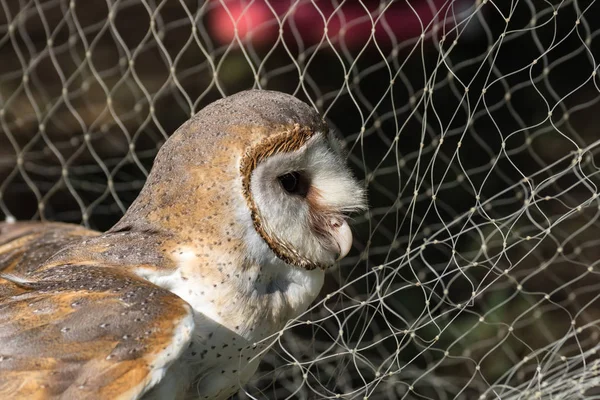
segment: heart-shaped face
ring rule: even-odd
[[[325,269],[348,253],[352,244],[352,233],[346,220],[349,213],[363,209],[365,205],[364,191],[346,165],[339,141],[330,133],[320,131],[314,132],[298,126],[274,135],[252,148],[243,159],[241,168],[245,187],[245,195],[252,211],[255,228],[279,258],[290,264],[309,269],[318,268]]]

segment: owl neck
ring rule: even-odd
[[[196,313],[201,325],[206,323],[217,324],[250,341],[259,341],[281,329],[289,320],[295,318],[305,311],[319,293],[323,283],[324,273],[320,270],[308,271],[276,262],[259,264],[248,259],[238,252],[218,252],[208,253],[205,246],[195,248],[189,244],[178,248],[176,252],[168,252],[165,256],[172,260],[175,267],[160,271],[149,268],[138,268],[135,273],[159,286],[171,291],[189,303]]]

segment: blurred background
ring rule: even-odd
[[[0,218],[61,220],[104,230],[116,223],[142,187],[157,150],[177,127],[211,101],[244,89],[259,88],[288,92],[313,105],[344,138],[350,153],[348,161],[368,189],[370,210],[354,219],[356,238],[352,255],[329,276],[316,305],[275,338],[256,378],[239,393],[239,398],[367,399],[592,398],[598,395],[597,366],[600,308],[598,302],[600,225],[597,189],[600,94],[596,60],[600,53],[600,5],[595,1],[473,0],[281,0],[161,1],[139,0],[0,0]]]

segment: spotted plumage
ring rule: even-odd
[[[143,190],[121,220],[104,234],[70,224],[21,222],[0,224],[0,399],[136,399],[228,398],[253,376],[264,348],[259,342],[307,309],[322,287],[324,270],[349,251],[352,236],[346,222],[347,214],[364,207],[364,193],[345,165],[340,144],[314,110],[292,96],[270,91],[246,91],[212,103],[179,128],[161,149]]]

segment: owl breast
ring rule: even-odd
[[[226,399],[238,391],[240,386],[245,385],[255,372],[259,364],[264,344],[251,343],[238,335],[226,329],[218,329],[211,335],[195,336],[195,340],[182,360],[189,372],[194,377],[188,391],[188,398]]]
[[[205,336],[205,332],[197,332],[192,343],[182,358],[172,365],[158,385],[144,397],[145,400],[184,399],[208,399],[223,400],[227,399],[237,392],[241,386],[245,385],[256,371],[260,361],[260,352],[264,349],[264,345],[251,343],[235,334],[222,329],[218,329]],[[198,318],[201,322],[206,318],[200,314]]]
[[[194,316],[196,328],[192,341],[180,359],[170,366],[162,380],[144,398],[145,400],[184,399],[227,399],[238,391],[240,387],[246,384],[255,372],[259,364],[262,353],[265,349],[265,344],[252,342],[233,332],[214,321],[202,313],[195,312]]]
[[[194,311],[194,328],[193,339],[179,360],[170,367],[162,381],[148,395],[147,399],[184,399],[189,398],[226,399],[237,392],[254,374],[270,340],[268,338],[284,327],[285,323],[301,314],[315,298],[323,282],[323,270],[307,271],[280,265],[248,265],[240,272],[227,272],[218,268],[210,269],[197,267],[199,251],[184,250],[176,253],[178,269],[170,274],[159,276],[139,270],[138,274],[158,285],[171,291],[188,302]]]

